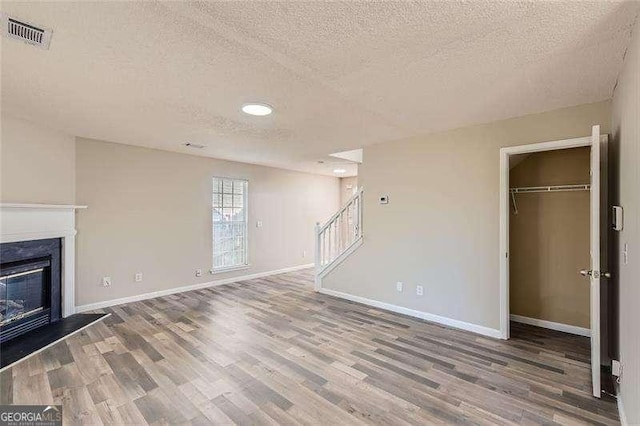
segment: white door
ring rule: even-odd
[[[600,139],[600,125],[592,127],[591,146],[591,189],[590,196],[591,200],[590,217],[590,250],[591,258],[589,271],[580,271],[584,275],[588,275],[590,280],[590,313],[591,335],[591,360],[593,395],[600,398],[601,394],[600,341],[600,278],[601,274],[600,255],[601,246],[600,235],[600,214],[601,192],[600,155],[601,146]]]

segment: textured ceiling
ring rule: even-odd
[[[411,136],[610,98],[639,5],[635,2],[576,1],[364,2],[2,2],[3,12],[54,30],[50,50],[44,51],[3,37],[2,42],[2,107],[10,113],[79,136],[313,172],[331,174],[337,160],[327,154]],[[270,117],[249,117],[240,112],[241,104],[252,101],[268,102],[276,109]],[[180,145],[186,141],[206,145],[204,150],[192,151]]]

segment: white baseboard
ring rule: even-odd
[[[410,316],[450,327],[467,331],[498,339],[501,338],[500,330],[461,321],[424,312],[386,303],[325,288],[320,288],[318,292],[328,295],[348,300],[370,306]]]
[[[616,401],[618,405],[618,415],[620,418],[620,424],[623,426],[629,426],[629,420],[627,420],[627,415],[624,411],[624,405],[622,405],[622,395],[620,395],[620,389],[618,386],[618,394],[616,400]]]
[[[512,321],[521,323],[540,327],[568,333],[588,337],[592,334],[590,329],[554,322],[533,318],[526,317],[518,315],[511,314],[510,318]]]
[[[228,284],[240,281],[255,279],[283,273],[291,272],[314,267],[314,264],[305,264],[281,269],[223,279],[217,280],[186,286],[178,287],[152,292],[94,303],[78,306],[76,306],[75,312],[77,313],[100,309],[112,306],[154,298],[195,290],[217,286]]]

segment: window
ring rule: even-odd
[[[248,182],[244,180],[221,178],[213,178],[213,201],[212,210],[213,232],[213,272],[242,267],[248,265],[247,246],[247,198]]]

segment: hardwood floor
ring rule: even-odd
[[[513,323],[513,338],[507,342],[486,338],[312,292],[311,271],[302,271],[168,296],[106,309],[112,316],[0,374],[1,404],[64,404],[65,424],[333,424],[421,424],[444,423],[499,424],[619,424],[615,401],[590,397],[589,339]]]

